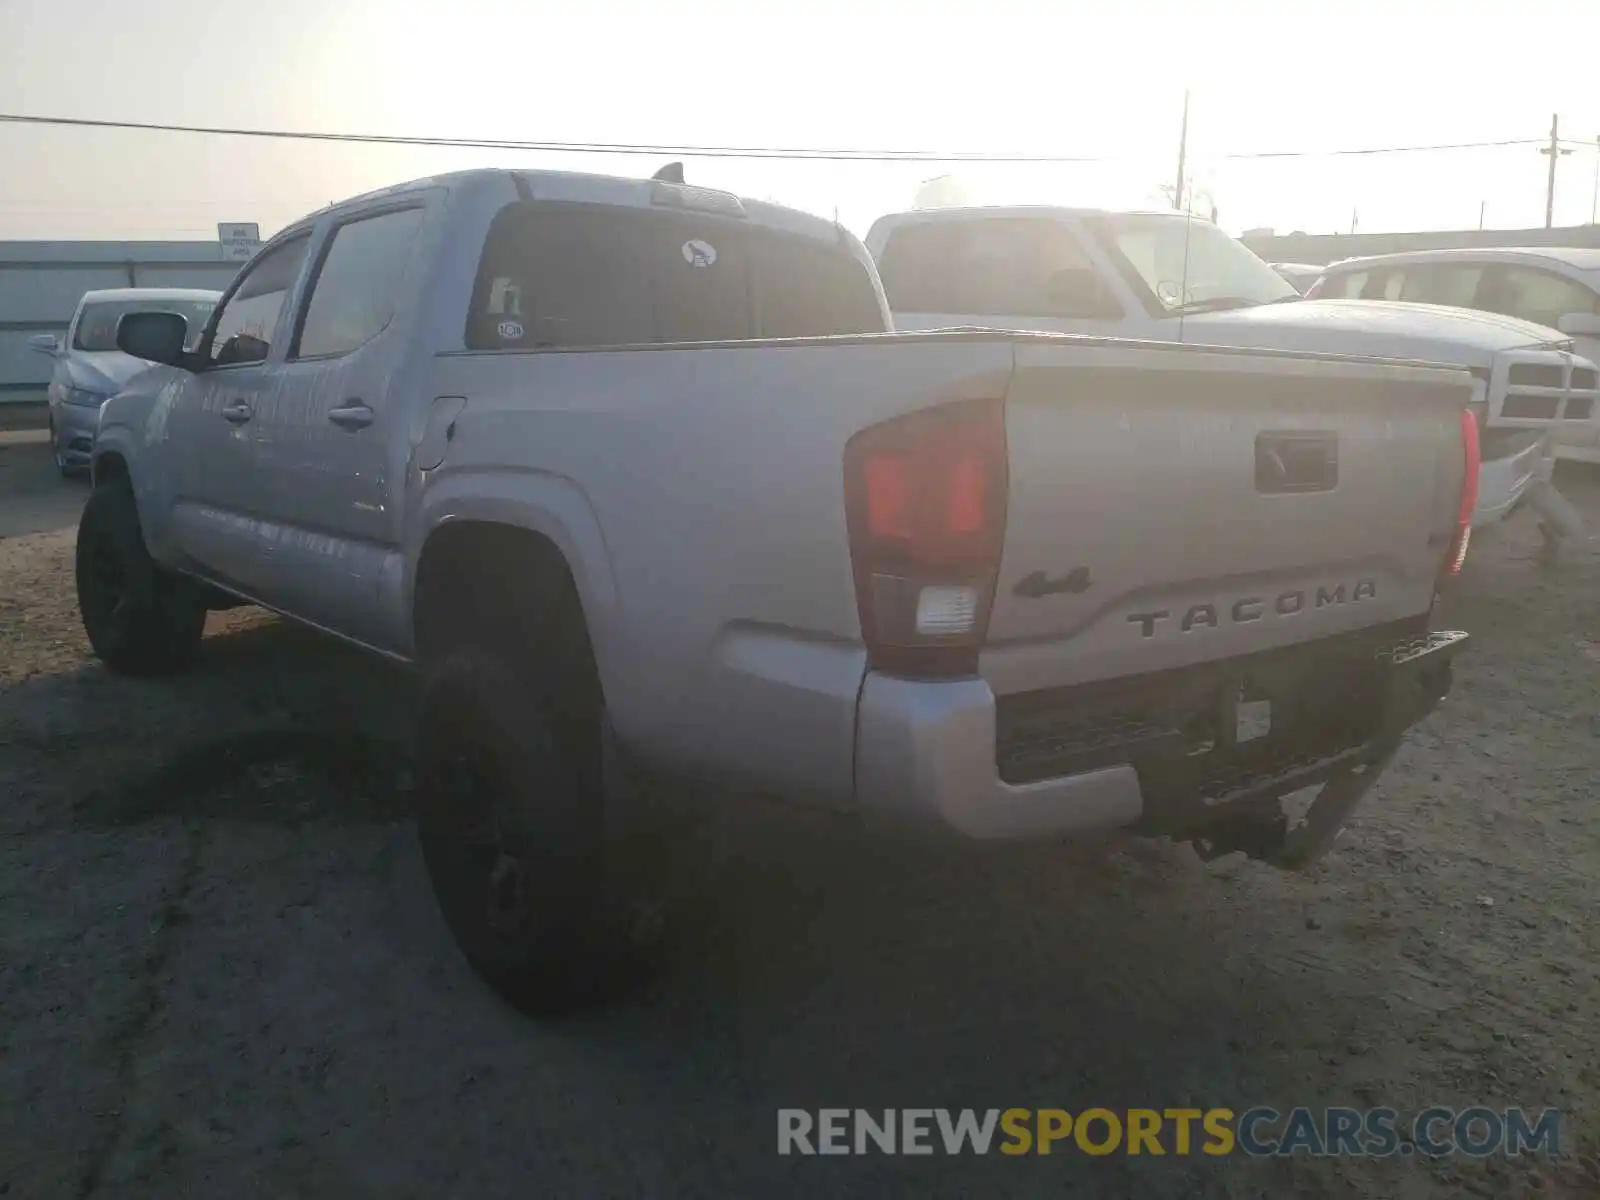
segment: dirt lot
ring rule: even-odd
[[[87,483],[76,484],[60,479],[48,449],[48,433],[45,429],[8,430],[0,423],[0,539],[32,533],[74,528],[88,493]]]
[[[1530,524],[1484,536],[1442,619],[1477,636],[1449,704],[1414,735],[1338,851],[1309,875],[1292,877],[1237,859],[1207,865],[1168,845],[988,853],[859,840],[845,830],[748,819],[729,824],[733,856],[707,929],[642,997],[580,1020],[536,1025],[503,1009],[468,975],[435,915],[404,813],[405,678],[259,614],[214,615],[202,669],[173,683],[113,679],[91,661],[73,609],[70,527],[0,540],[0,1193],[15,1197],[331,1197],[969,1195],[1331,1196],[1600,1195],[1600,992],[1595,916],[1600,912],[1600,554],[1585,552],[1553,576],[1536,565]],[[1560,1107],[1565,1160],[1216,1161],[1193,1158],[778,1158],[777,1107],[1393,1106],[1409,1113],[1432,1104]],[[0,486],[63,487],[15,458],[41,449],[0,448]],[[1568,489],[1600,529],[1600,478],[1578,476]]]

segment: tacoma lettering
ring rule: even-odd
[[[1231,625],[1254,622],[1264,619],[1269,606],[1277,616],[1288,617],[1301,613],[1308,603],[1307,590],[1290,590],[1271,596],[1245,596],[1224,604],[1200,603],[1187,608],[1179,624],[1180,631],[1186,634],[1200,627],[1218,628],[1222,622],[1219,613],[1226,612]],[[1319,608],[1376,598],[1376,581],[1363,579],[1335,585],[1317,585],[1313,607]],[[1162,609],[1128,614],[1127,621],[1140,627],[1141,638],[1153,638],[1158,624],[1171,618],[1171,610]]]
[[[1232,620],[1239,623],[1259,620],[1262,616],[1262,601],[1254,598],[1247,598],[1236,601],[1232,609]]]

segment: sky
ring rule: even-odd
[[[1556,224],[1589,222],[1600,160],[1599,2],[1582,0],[1211,3],[1043,0],[777,3],[437,0],[150,0],[124,5],[105,0],[0,0],[0,113],[277,129],[499,139],[1054,154],[1106,161],[1039,165],[686,159],[689,180],[834,216],[861,235],[878,215],[911,207],[923,181],[949,173],[973,202],[1150,205],[1174,177],[1184,92],[1190,91],[1190,178],[1213,197],[1223,227],[1335,232],[1477,227],[1543,225],[1547,160],[1532,146],[1371,156],[1240,159],[1235,155],[1544,138],[1555,112],[1574,152],[1558,161]],[[305,212],[372,188],[442,171],[490,164],[647,176],[661,158],[355,145],[0,124],[0,238],[215,238],[217,221],[258,221],[267,235]]]

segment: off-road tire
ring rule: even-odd
[[[102,481],[91,493],[79,523],[75,557],[75,580],[81,620],[95,655],[114,672],[132,676],[156,676],[177,673],[193,663],[203,635],[206,609],[195,587],[183,578],[165,570],[151,558],[144,543],[133,491],[125,476]]]
[[[658,961],[663,926],[647,873],[636,871],[626,846],[607,833],[602,745],[603,705],[580,618],[554,623],[555,634],[546,646],[463,644],[443,654],[427,673],[418,732],[416,782],[418,826],[424,858],[442,915],[468,964],[501,996],[525,1013],[547,1015],[574,1011],[615,998],[641,980]]]

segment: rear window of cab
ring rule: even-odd
[[[889,329],[871,269],[844,244],[782,232],[740,220],[712,215],[557,202],[517,202],[499,211],[486,238],[468,318],[465,343],[469,349],[549,349],[882,333]]]

